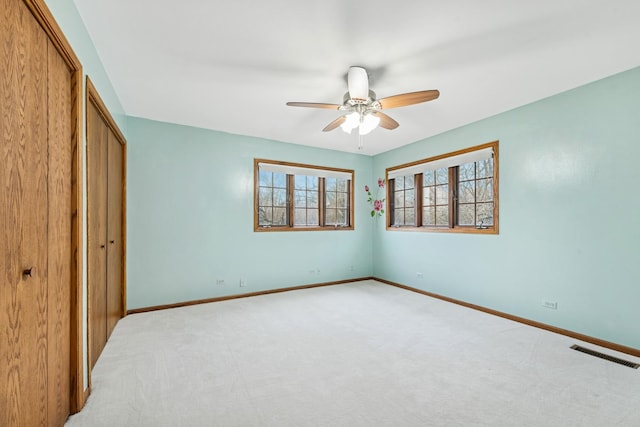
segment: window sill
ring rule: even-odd
[[[345,226],[335,227],[331,226],[321,227],[299,227],[275,226],[273,227],[254,227],[254,232],[287,232],[310,231],[350,231],[354,230],[354,226]]]
[[[461,226],[453,228],[443,227],[426,227],[404,226],[387,226],[386,229],[388,231],[398,231],[421,232],[446,233],[479,234],[499,234],[498,229],[494,227],[487,228],[465,227]]]

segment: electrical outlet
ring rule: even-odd
[[[557,310],[557,304],[559,304],[555,301],[542,300],[542,306],[550,309]]]
[[[416,275],[416,277],[420,279],[424,278],[423,273],[421,272],[417,272]]]
[[[217,279],[216,282],[216,284],[221,286],[225,284],[225,283],[224,279]]]
[[[245,287],[247,286],[246,281],[246,279],[242,278],[241,277],[239,284],[240,287]]]

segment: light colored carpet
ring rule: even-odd
[[[66,426],[296,426],[640,426],[640,371],[570,350],[574,343],[638,363],[640,359],[373,281],[359,282],[234,300],[128,316],[119,322],[92,374],[92,392],[84,409],[69,419]]]

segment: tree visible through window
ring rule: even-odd
[[[449,189],[448,168],[438,168],[440,169],[425,171],[422,176],[423,185],[422,226],[448,226],[449,222],[449,202],[448,197]]]
[[[325,185],[326,202],[325,209],[325,225],[344,226],[348,224],[349,214],[349,197],[350,191],[349,187],[350,181],[345,179],[333,178],[325,178]]]
[[[254,159],[255,174],[255,187],[256,195],[255,202],[254,231],[265,231],[353,229],[353,170],[347,170],[257,159]]]
[[[318,182],[319,178],[315,176],[294,175],[295,188],[294,193],[294,226],[319,226],[319,208],[318,201],[319,193]]]
[[[409,175],[405,176],[399,176],[395,179],[392,187],[393,189],[393,193],[394,225],[411,225],[415,224],[415,180],[413,175]]]
[[[287,224],[287,196],[286,175],[282,173],[260,171],[259,178],[259,223],[264,225],[273,226],[283,226]]]

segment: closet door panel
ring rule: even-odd
[[[87,107],[87,166],[88,186],[87,190],[88,200],[87,222],[88,226],[88,300],[90,368],[94,366],[105,344],[107,335],[106,322],[107,303],[106,298],[107,238],[106,234],[107,220],[106,202],[107,198],[107,157],[108,129],[104,124],[95,106],[90,103]]]
[[[48,168],[49,172],[48,189],[48,246],[49,252],[48,265],[48,412],[50,425],[63,425],[69,412],[70,402],[70,357],[71,339],[70,335],[71,289],[71,236],[72,224],[71,211],[72,197],[71,192],[72,154],[69,142],[72,138],[71,119],[71,74],[66,64],[53,45],[49,41],[48,56],[48,123],[49,149]]]
[[[47,152],[46,102],[47,41],[38,24],[21,1],[0,0],[0,37],[3,49],[0,58],[0,154],[2,167],[0,171],[0,203],[2,207],[0,217],[0,265],[3,276],[0,281],[0,408],[0,425],[47,425],[47,419]]]
[[[123,271],[123,155],[123,147],[110,129],[108,139],[108,179],[107,220],[108,246],[107,269],[107,337],[111,334],[117,322],[124,314],[122,289]]]

